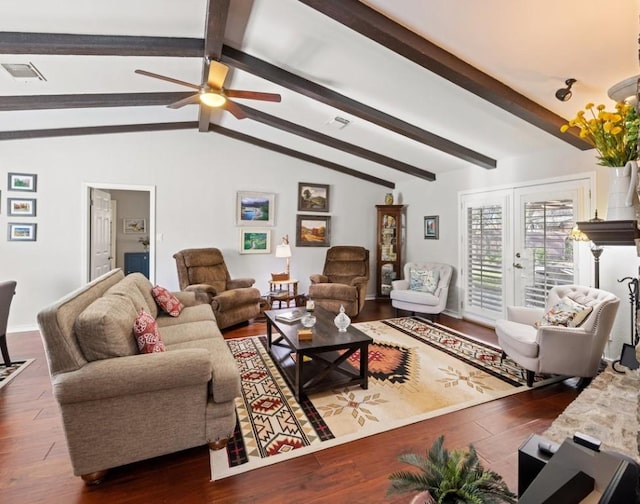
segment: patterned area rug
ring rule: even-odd
[[[241,370],[243,397],[237,400],[238,423],[235,435],[226,450],[210,451],[212,480],[219,479],[346,442],[503,397],[528,389],[520,368],[507,358],[500,364],[500,350],[439,325],[416,318],[399,318],[387,320],[354,324],[374,339],[369,348],[369,386],[367,391],[357,386],[312,394],[298,403],[267,352],[265,336],[227,340]],[[357,369],[359,358],[357,353],[348,360],[349,365]]]
[[[7,385],[10,382],[30,364],[35,359],[29,359],[25,361],[18,361],[14,362],[8,367],[3,364],[0,364],[0,389]]]

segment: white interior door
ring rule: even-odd
[[[109,271],[112,269],[111,238],[111,198],[109,193],[92,187],[91,192],[90,221],[90,242],[91,246],[90,257],[90,279],[92,280]]]

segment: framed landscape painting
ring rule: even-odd
[[[274,224],[275,212],[275,194],[271,193],[253,192],[242,191],[237,193],[236,214],[237,225],[244,226],[271,226]]]
[[[298,184],[298,211],[325,212],[329,212],[329,185],[308,183],[302,182]]]
[[[8,241],[36,241],[36,236],[37,224],[33,223],[8,223]]]
[[[296,246],[301,247],[330,247],[330,226],[331,216],[297,215],[296,236]]]
[[[250,229],[241,229],[240,238],[240,254],[267,254],[271,252],[271,230],[267,228],[252,228]]]
[[[19,216],[32,217],[36,216],[36,199],[29,199],[11,198],[7,198],[8,214],[10,216]]]
[[[37,174],[13,173],[8,173],[8,191],[20,191],[35,192],[37,187]]]

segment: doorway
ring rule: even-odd
[[[83,187],[83,243],[84,249],[82,270],[85,283],[114,267],[124,268],[125,256],[128,252],[146,252],[148,256],[148,276],[151,282],[155,282],[155,186],[128,185],[100,183],[85,183]]]
[[[589,214],[592,179],[586,177],[572,180],[543,182],[520,187],[491,190],[461,195],[461,250],[460,262],[461,280],[464,292],[461,309],[464,317],[491,324],[506,315],[506,307],[512,305],[544,307],[548,290],[556,285],[587,282],[588,268],[577,267],[583,261],[579,249],[567,238],[576,221]]]

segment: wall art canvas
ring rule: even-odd
[[[302,182],[298,184],[298,211],[325,212],[329,212],[329,192],[330,190],[329,185],[307,183]]]
[[[273,226],[275,217],[275,194],[271,193],[255,192],[242,191],[237,193],[236,214],[237,225],[244,226]]]
[[[35,192],[37,187],[37,174],[13,173],[8,173],[8,191],[20,191]]]
[[[33,223],[8,223],[8,241],[36,241],[36,236],[37,224]]]
[[[330,247],[330,226],[331,216],[297,215],[296,236],[296,246],[301,247]]]

